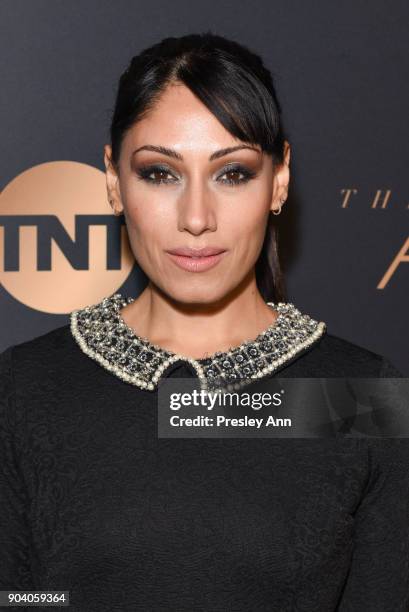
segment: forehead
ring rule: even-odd
[[[241,142],[230,134],[219,121],[201,101],[183,84],[177,83],[168,85],[147,115],[128,130],[125,141],[131,146],[142,146],[146,144],[155,144],[167,146],[177,149],[212,150],[222,146],[230,146]]]

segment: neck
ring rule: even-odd
[[[246,285],[219,300],[211,302],[205,300],[198,302],[178,301],[166,295],[151,282],[133,302],[122,309],[121,315],[124,320],[139,336],[147,338],[151,342],[171,351],[188,355],[198,360],[218,351],[226,351],[256,337],[276,320],[278,313],[265,303],[253,277]]]

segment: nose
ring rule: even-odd
[[[205,181],[198,176],[194,176],[188,181],[185,188],[178,201],[178,231],[187,231],[195,235],[199,235],[206,231],[215,231],[217,227],[216,214],[216,203],[209,189],[206,185]]]

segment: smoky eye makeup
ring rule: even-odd
[[[138,179],[153,185],[168,184],[175,184],[181,179],[170,167],[165,164],[157,163],[152,163],[148,164],[143,164],[134,169]],[[238,162],[234,162],[224,166],[217,171],[214,176],[214,180],[222,185],[237,186],[247,183],[258,175],[258,172],[245,164]]]
[[[217,180],[222,183],[230,185],[238,185],[246,183],[250,180],[256,177],[258,173],[254,170],[241,163],[231,163],[221,169],[217,174]]]
[[[161,164],[156,163],[154,164],[150,164],[142,165],[136,168],[136,174],[139,179],[154,184],[169,183],[173,183],[179,179],[174,173],[168,166]]]

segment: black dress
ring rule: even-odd
[[[198,377],[205,384],[214,385],[247,377],[380,377],[401,376],[386,358],[327,333],[326,327],[289,304],[279,304],[279,319],[260,336],[226,352],[198,360],[183,359],[137,336],[124,322],[118,311],[128,300],[117,294],[71,315],[71,324],[5,350],[0,356],[0,425],[1,439],[0,590],[69,591],[71,612],[200,612],[302,612],[407,612],[409,608],[409,454],[408,439],[353,438],[321,439],[166,439],[157,437],[157,381],[165,377]]]

